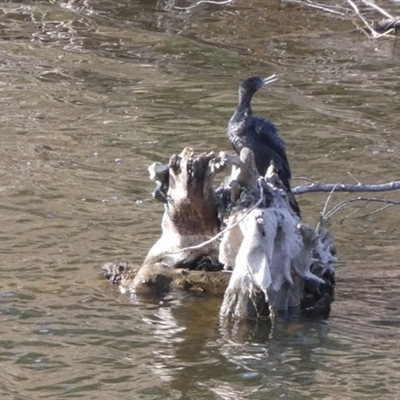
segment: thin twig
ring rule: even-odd
[[[358,217],[359,218],[364,218],[375,214],[385,210],[386,209],[391,207],[395,205],[393,204],[387,204],[386,206],[380,207],[380,208],[369,213]]]
[[[325,11],[325,12],[347,17],[353,12],[357,18],[361,20],[365,27],[365,29],[361,26],[354,19],[353,22],[357,28],[367,35],[368,38],[379,38],[391,34],[396,30],[393,28],[389,29],[382,33],[378,33],[378,31],[364,18],[355,2],[351,0],[347,0],[347,2],[351,8],[340,6],[327,6],[319,3],[315,3],[310,0],[284,0],[287,2],[301,5],[306,6]],[[397,19],[380,7],[376,5],[373,1],[365,0],[359,0],[360,3],[372,8],[376,10],[392,21],[396,21]],[[393,23],[387,26],[393,26]]]
[[[344,220],[351,217],[353,215],[354,215],[363,209],[365,209],[369,203],[367,200],[363,205],[355,210],[349,214],[348,214],[339,222],[340,224],[343,223]]]
[[[212,4],[223,5],[232,3],[236,0],[227,0],[219,2],[218,1],[208,0],[201,0],[196,3],[192,5],[187,7],[183,7],[173,6],[174,9],[184,11],[192,9],[200,5],[201,4]]]
[[[361,14],[358,8],[352,0],[347,0],[350,5],[353,9],[358,17],[359,17],[368,28],[374,37],[378,37],[379,34],[375,31]]]
[[[362,185],[360,181],[351,173],[349,171],[346,173],[356,181],[358,185]]]
[[[349,218],[353,215],[359,212],[362,208],[363,207],[360,207],[358,208],[350,213],[351,214],[348,214],[341,220],[339,222],[341,225],[343,222],[343,221]],[[365,203],[363,208],[367,207]]]
[[[339,15],[345,16],[346,14],[343,13],[339,11],[334,10],[325,6],[323,6],[319,4],[312,3],[308,1],[306,2],[299,0],[286,0],[286,2],[298,4],[308,6],[312,8],[320,9],[324,11]]]
[[[348,2],[352,7],[356,14],[362,21],[369,30],[371,34],[374,38],[378,38],[384,36],[385,36],[393,32],[394,30],[393,28],[385,32],[380,34],[381,33],[376,32],[368,22],[361,14],[358,8],[354,3],[352,0],[347,0]]]
[[[362,219],[360,218],[365,218],[367,217],[383,211],[388,208],[392,207],[395,204],[388,204],[378,209],[366,214],[362,215],[356,218]],[[347,219],[351,217],[353,215],[366,208],[369,203],[370,202],[366,201],[363,207],[360,207],[355,210],[349,214],[347,215],[341,220],[338,222],[341,224]]]
[[[332,189],[325,203],[324,208],[322,212],[322,216],[324,216],[325,213],[330,200],[336,188],[339,184],[339,183],[335,185]]]
[[[386,203],[392,205],[400,205],[400,201],[394,201],[385,199],[377,198],[370,198],[358,197],[352,199],[346,200],[339,203],[335,206],[324,216],[324,220],[326,220],[330,218],[336,213],[341,210],[346,206],[351,203],[359,201],[365,201],[366,205],[371,202],[375,202]]]
[[[307,184],[302,184],[296,187],[298,189],[304,187],[309,187],[310,185],[314,185],[319,183],[306,177],[292,177],[291,181],[295,180],[299,180],[304,181],[309,183]]]
[[[326,210],[328,206],[328,204],[336,188],[339,184],[339,183],[333,187],[328,197],[325,202],[324,208],[321,214],[322,215],[322,219],[324,219],[324,217]],[[318,232],[320,227],[320,223],[319,221],[316,227],[315,232]]]

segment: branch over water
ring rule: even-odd
[[[292,192],[297,195],[315,192],[346,192],[350,193],[361,192],[379,192],[396,190],[400,189],[400,181],[393,181],[388,183],[378,184],[373,184],[367,185],[359,183],[357,184],[344,184],[340,183],[332,184],[328,184],[317,182],[310,182],[309,184],[305,185],[298,186],[292,189]]]

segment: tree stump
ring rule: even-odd
[[[150,291],[163,292],[173,289],[196,290],[216,294],[225,294],[220,313],[222,317],[242,318],[281,314],[302,309],[328,309],[333,298],[335,257],[332,238],[322,224],[318,232],[301,222],[289,205],[287,194],[272,165],[265,177],[260,177],[255,166],[253,153],[248,149],[243,149],[239,157],[221,153],[217,156],[213,153],[198,153],[186,147],[179,156],[173,155],[167,165],[156,163],[149,168],[151,178],[156,182],[155,198],[164,204],[165,210],[162,220],[162,235],[150,250],[141,267],[135,272],[127,265],[107,264],[104,267],[110,280],[120,285],[121,290],[139,293]],[[216,174],[233,169],[220,188],[214,189],[213,181]]]

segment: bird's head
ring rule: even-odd
[[[241,99],[245,96],[251,98],[257,90],[277,80],[277,78],[275,75],[271,75],[270,77],[264,78],[257,76],[252,77],[245,79],[247,80],[242,81],[239,87],[239,95]]]

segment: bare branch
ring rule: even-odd
[[[400,26],[400,17],[395,17],[397,18],[393,18],[385,19],[381,21],[375,23],[375,30],[378,32],[391,32],[395,31],[396,28]]]
[[[350,193],[361,192],[379,192],[396,190],[400,189],[400,181],[394,181],[388,183],[368,185],[358,184],[357,185],[337,183],[337,184],[311,183],[308,185],[303,185],[293,188],[292,191],[294,194],[299,195],[307,193],[318,192],[330,192],[334,189],[335,192],[346,192]]]
[[[352,0],[347,0],[347,1],[353,9],[358,17],[360,18],[367,28],[368,28],[372,35],[375,38],[380,36],[380,34],[376,32],[368,22],[361,14],[358,8]]]
[[[367,203],[366,203],[361,207],[360,207],[353,211],[349,214],[347,214],[341,221],[340,219],[340,223],[343,223],[343,221],[349,218],[357,213],[362,209],[366,207]]]
[[[330,193],[325,203],[325,204],[324,208],[322,212],[322,216],[324,216],[325,213],[328,206],[330,200],[336,188],[339,184],[339,183],[335,185],[330,192]]]
[[[389,204],[388,204],[379,208],[379,209],[373,211],[367,214],[365,214],[359,217],[360,218],[364,218],[375,214],[385,210],[386,209],[391,207],[396,204],[391,203]]]
[[[201,0],[192,5],[187,7],[182,7],[174,6],[173,8],[177,10],[179,10],[186,11],[194,8],[200,5],[201,4],[212,4],[223,5],[232,3],[236,0],[229,0],[221,1],[205,0]]]
[[[321,218],[316,227],[315,231],[318,232],[320,228],[321,221],[324,219],[326,211],[327,208],[330,200],[336,188],[339,184],[338,182],[332,189],[325,203],[324,208],[321,214]]]
[[[311,0],[282,0],[289,3],[297,4],[321,10],[325,12],[341,16],[347,19],[352,18],[353,14],[361,21],[363,26],[359,25],[355,19],[353,22],[357,28],[367,35],[368,38],[378,38],[393,33],[396,27],[400,26],[400,18],[393,16],[382,8],[377,5],[372,1],[368,0],[360,0],[357,2],[375,10],[384,15],[386,19],[383,21],[378,22],[374,21],[374,24],[369,23],[365,17],[361,13],[356,3],[356,0],[345,0],[350,7],[336,6],[332,6],[319,3],[312,2]]]
[[[392,206],[393,205],[400,205],[400,201],[395,201],[379,198],[372,198],[359,197],[347,200],[346,200],[339,203],[330,210],[322,219],[326,220],[330,218],[336,213],[344,208],[349,204],[360,201],[364,201],[365,203],[364,207],[363,208],[370,203],[373,202],[385,203]],[[353,212],[346,217],[345,218],[349,217],[349,216],[353,215],[361,209],[360,207],[356,212]],[[388,207],[382,207],[381,211],[386,208]],[[378,212],[378,210],[375,211]]]
[[[324,11],[338,15],[340,15],[345,16],[346,14],[342,12],[336,10],[333,8],[339,8],[337,7],[335,7],[323,6],[319,4],[312,3],[311,1],[293,0],[286,0],[286,2],[291,3],[293,3],[307,6],[313,8],[320,9]],[[340,8],[342,8],[342,7],[338,7]]]
[[[394,19],[394,17],[383,9],[374,3],[375,2],[365,0],[361,0],[362,2],[363,3],[368,6],[375,9],[388,18],[393,19]]]

